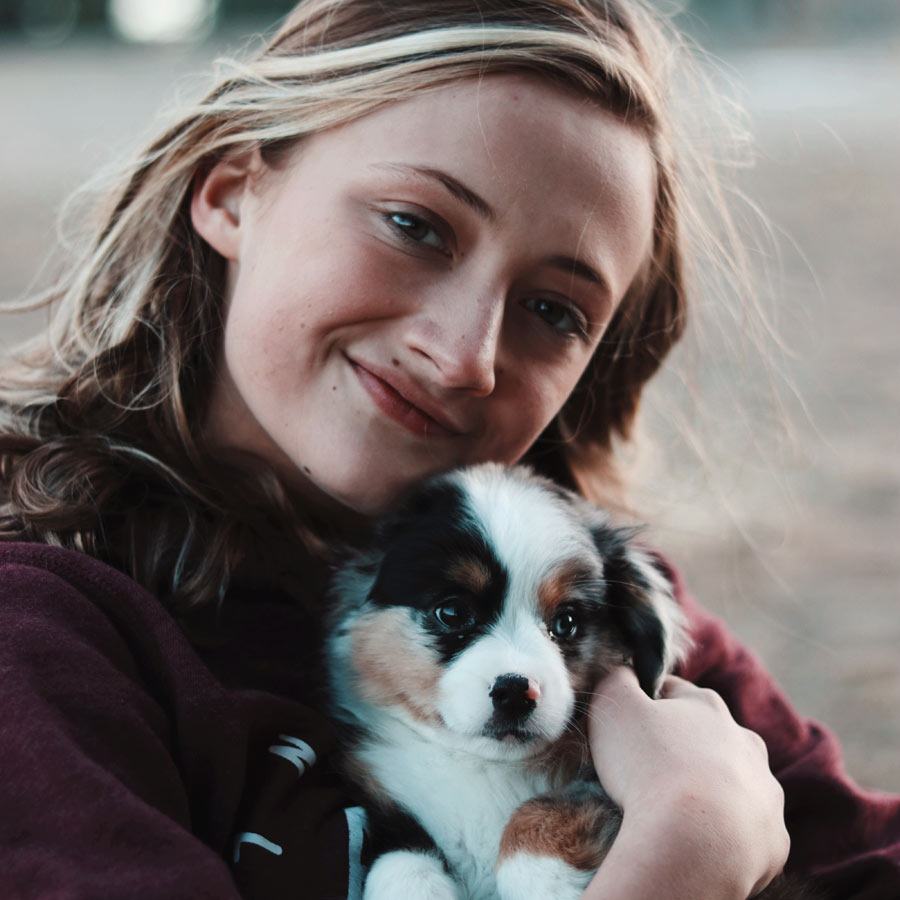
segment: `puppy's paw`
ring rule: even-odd
[[[573,867],[558,857],[535,856],[522,851],[502,860],[496,871],[496,880],[499,897],[503,900],[579,900],[594,873]]]
[[[440,860],[434,855],[413,851],[392,851],[377,858],[373,864],[366,879],[363,895],[364,900],[396,900],[409,897],[418,900],[460,900],[461,896],[455,881],[449,876]]]

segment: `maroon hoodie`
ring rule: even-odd
[[[85,555],[43,545],[0,543],[0,894],[1,900],[204,900],[326,900],[361,896],[365,817],[330,768],[334,743],[321,707],[316,664],[320,642],[315,621],[280,593],[235,592],[226,599],[216,642],[193,646],[161,603],[121,573]],[[836,739],[822,727],[798,717],[759,662],[719,622],[692,602],[672,573],[697,645],[680,674],[723,695],[737,721],[759,732],[767,742],[773,770],[786,791],[786,821],[793,841],[789,870],[812,876],[831,897],[858,900],[900,899],[900,797],[863,792],[845,775]]]

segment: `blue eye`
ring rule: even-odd
[[[574,308],[562,302],[543,297],[538,297],[525,300],[525,307],[534,312],[550,326],[570,336],[578,336],[585,339],[588,337],[587,330],[587,324],[582,315]]]
[[[405,240],[415,243],[433,247],[445,251],[445,242],[430,223],[423,218],[404,212],[392,212],[387,214],[388,219],[394,228]]]
[[[579,628],[579,624],[577,615],[574,609],[570,607],[566,607],[557,612],[549,622],[549,631],[552,638],[558,641],[566,642],[574,639],[578,632]]]

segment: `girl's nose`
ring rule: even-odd
[[[500,344],[504,307],[503,299],[489,300],[444,296],[420,312],[408,337],[410,349],[416,354],[426,358],[431,370],[428,375],[442,388],[462,390],[477,396],[487,396],[493,391],[496,381],[497,360]]]

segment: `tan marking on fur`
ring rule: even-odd
[[[561,605],[571,598],[575,584],[585,576],[584,563],[574,558],[563,563],[541,582],[538,589],[538,609],[542,617],[546,619]]]
[[[358,678],[356,687],[360,696],[379,707],[402,705],[417,719],[438,724],[441,720],[436,707],[437,687],[442,671],[435,655],[428,647],[424,638],[410,619],[409,613],[400,607],[363,614],[353,625],[353,662]]]
[[[601,864],[609,849],[604,823],[609,817],[609,811],[601,807],[574,803],[558,797],[540,796],[525,802],[513,813],[502,835],[498,857],[498,864],[518,853],[559,858],[569,865],[583,871],[595,871]]]
[[[479,595],[489,587],[491,580],[491,572],[488,566],[482,561],[475,557],[463,557],[452,562],[447,573],[449,578],[452,582],[469,591],[474,595]]]

